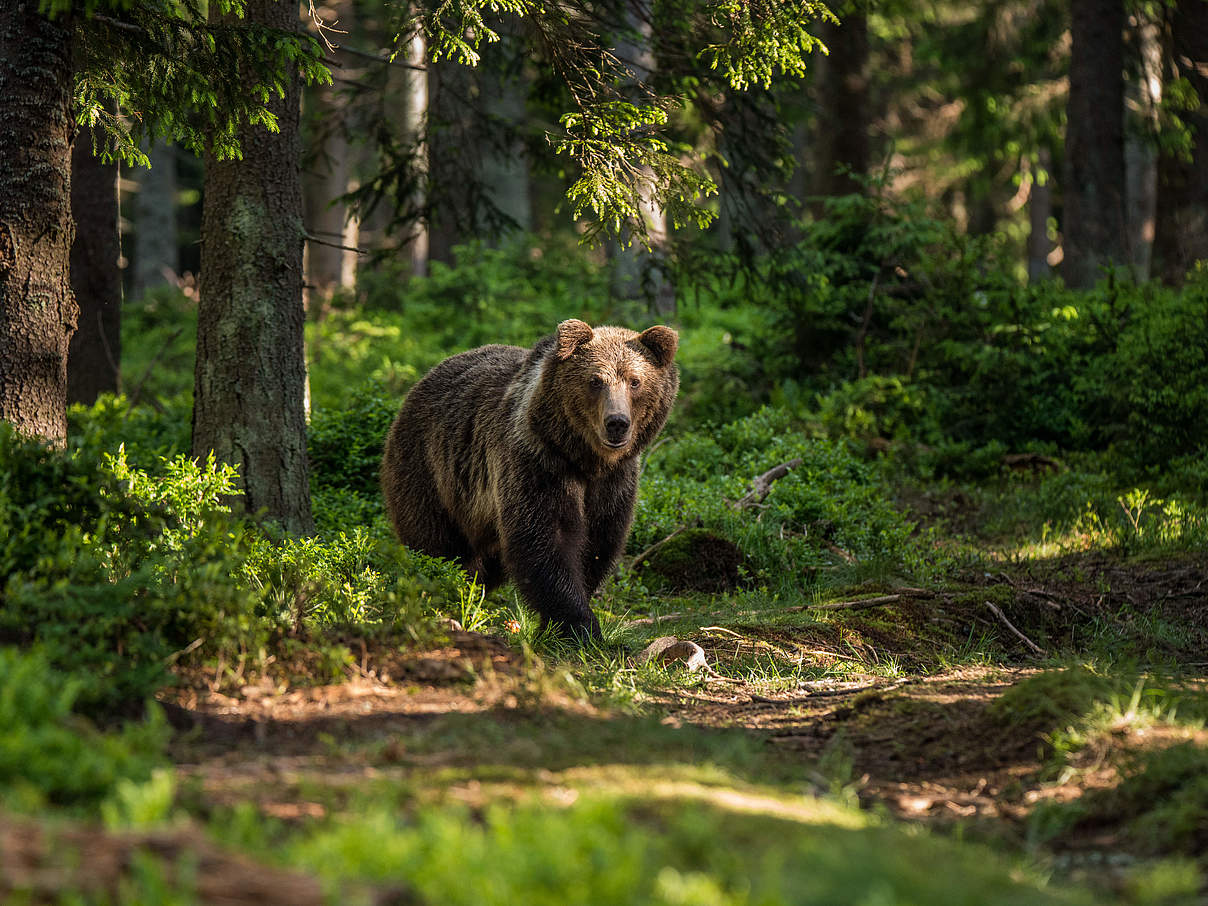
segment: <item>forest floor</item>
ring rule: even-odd
[[[673,632],[702,646],[712,669],[692,676],[674,666],[641,674],[627,659],[605,671],[615,685],[618,675],[640,674],[642,712],[586,694],[577,680],[500,638],[453,630],[441,645],[420,651],[385,642],[350,642],[354,658],[346,683],[308,686],[305,664],[281,665],[275,676],[223,693],[202,675],[164,700],[177,733],[172,750],[186,800],[203,812],[247,806],[290,827],[348,809],[370,790],[387,790],[402,810],[452,801],[480,811],[501,800],[568,805],[589,792],[678,802],[695,799],[728,810],[791,818],[801,801],[768,789],[838,793],[892,822],[921,823],[940,833],[983,841],[1041,862],[1061,878],[1119,894],[1143,860],[1178,855],[1128,833],[1129,812],[1070,822],[1052,840],[1039,840],[1032,817],[1043,804],[1066,803],[1119,785],[1136,753],[1188,741],[1203,749],[1208,740],[1202,725],[1136,721],[1122,704],[1113,724],[1053,772],[1053,734],[1066,716],[1027,706],[995,707],[1009,689],[1055,665],[1067,665],[1104,640],[1093,633],[1146,638],[1150,656],[1177,672],[1179,688],[1203,693],[1208,670],[1208,567],[1194,561],[1132,562],[1096,552],[1022,564],[933,590],[875,585],[851,590],[834,610],[791,618],[729,609],[725,597],[701,598],[698,611],[634,621],[652,638]],[[936,661],[937,642],[963,636],[977,641],[996,634],[1003,646],[993,659],[971,643],[966,656]],[[703,764],[727,766],[730,780],[701,779]],[[770,668],[812,664],[817,680]],[[266,902],[257,886],[246,897]],[[764,657],[770,669],[752,670]]]
[[[1208,565],[1193,559],[1137,560],[1091,550],[1044,560],[1016,560],[927,588],[875,581],[829,593],[817,606],[752,611],[724,594],[676,598],[673,613],[628,616],[625,653],[610,660],[535,655],[510,639],[452,629],[436,644],[417,647],[394,640],[341,639],[353,657],[343,682],[316,685],[317,670],[306,652],[244,684],[213,672],[192,674],[161,699],[174,730],[175,798],[191,818],[180,829],[115,835],[70,828],[54,833],[8,820],[0,823],[1,874],[70,886],[83,865],[90,887],[128,871],[134,850],[187,859],[201,903],[424,902],[410,886],[349,879],[332,895],[333,880],[282,841],[385,808],[396,816],[464,809],[472,828],[500,804],[557,811],[604,800],[624,803],[623,812],[641,827],[671,823],[687,808],[715,836],[737,835],[736,847],[753,860],[785,838],[787,825],[821,835],[856,862],[875,863],[875,850],[899,848],[921,871],[948,870],[951,851],[910,856],[909,827],[958,846],[989,844],[998,860],[1026,862],[1031,880],[1018,899],[981,899],[975,884],[952,902],[1205,902],[1203,859],[1208,823],[1199,799],[1180,827],[1163,834],[1137,831],[1137,822],[1163,792],[1149,792],[1149,804],[1111,795],[1134,775],[1138,759],[1185,744],[1208,753],[1202,706],[1180,722],[1173,707],[1144,709],[1142,686],[1202,703],[1208,692]],[[1134,652],[1121,695],[1066,702],[1083,680],[1069,673],[1112,652]],[[632,658],[641,645],[666,634],[693,641],[704,650],[710,668],[690,673],[682,663],[639,667]],[[1135,894],[1139,876],[1166,876],[1180,876],[1174,899]],[[80,854],[73,870],[54,862],[63,838]],[[985,882],[991,892],[1019,880],[1006,869]],[[934,902],[935,893],[901,894],[899,902]],[[1019,692],[1047,671],[1057,682]],[[241,819],[259,827],[239,845]],[[887,842],[871,834],[905,827]],[[1079,810],[1079,799],[1103,804]]]

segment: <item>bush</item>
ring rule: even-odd
[[[862,561],[903,561],[912,527],[890,503],[891,494],[882,474],[872,465],[855,456],[844,442],[810,438],[799,421],[783,409],[766,407],[752,415],[723,426],[670,439],[651,454],[642,479],[630,547],[636,553],[671,533],[677,526],[699,518],[703,527],[738,545],[766,580],[787,581],[799,588],[816,569],[850,558]],[[803,461],[773,485],[767,498],[756,509],[737,511],[731,504],[745,494],[756,476],[796,457]]]
[[[45,803],[91,809],[113,793],[120,780],[145,781],[154,767],[162,762],[162,752],[168,729],[156,709],[147,723],[127,725],[119,731],[102,733],[72,712],[81,693],[91,680],[77,673],[66,672],[39,651],[24,653],[10,647],[0,647],[0,742],[0,801],[8,806],[35,808]]]
[[[354,389],[340,407],[315,408],[308,432],[308,448],[312,488],[351,492],[375,500],[380,498],[379,469],[386,434],[401,404],[401,399],[390,394],[380,382],[371,380]]]
[[[0,642],[40,646],[54,668],[89,676],[89,682],[75,697],[75,706],[86,712],[111,710],[139,702],[169,681],[168,667],[189,652],[193,660],[224,651],[259,650],[268,630],[257,610],[258,598],[236,579],[247,550],[247,528],[229,516],[221,499],[236,492],[233,470],[182,458],[164,463],[160,479],[128,465],[125,455],[90,457],[83,452],[63,453],[18,436],[7,423],[0,428]]]
[[[374,534],[359,526],[347,532],[340,531],[329,538],[258,538],[243,568],[247,582],[257,587],[277,616],[297,628],[352,627],[363,630],[371,626],[401,626],[409,622],[430,622],[435,610],[452,608],[466,582],[464,572],[454,564],[409,551],[388,538],[384,530]]]

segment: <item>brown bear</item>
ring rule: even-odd
[[[677,332],[659,325],[638,333],[621,327],[595,327],[572,318],[530,349],[500,345],[483,346],[443,360],[412,388],[388,433],[380,475],[387,512],[403,544],[426,554],[457,560],[489,588],[511,579],[528,605],[565,637],[599,639],[600,628],[589,602],[620,556],[632,521],[641,454],[662,429],[678,390]]]

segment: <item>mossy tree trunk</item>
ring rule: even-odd
[[[202,457],[213,451],[218,459],[238,466],[248,512],[265,514],[295,533],[312,532],[304,408],[306,369],[303,342],[303,239],[299,128],[300,83],[296,77],[286,82],[284,96],[269,103],[281,130],[274,134],[258,126],[241,128],[242,161],[221,161],[207,154],[202,229],[202,257],[193,423],[193,454]],[[252,0],[246,5],[246,21],[286,30],[298,28],[297,6],[272,0]]]
[[[70,29],[65,21],[51,22],[37,12],[38,0],[15,0],[0,18],[0,290],[0,418],[14,424],[19,431],[63,444],[66,434],[67,363],[69,339],[76,326],[77,310],[70,279],[70,254],[74,231],[71,215],[71,139],[75,128],[72,113],[72,62]]]
[[[118,392],[120,373],[120,345],[121,283],[117,188],[118,168],[116,163],[103,163],[93,152],[93,134],[86,127],[77,133],[72,154],[71,207],[77,233],[71,251],[71,282],[79,308],[78,329],[70,340],[68,364],[68,401],[92,404],[101,392]]]

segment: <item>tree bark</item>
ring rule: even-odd
[[[1124,10],[1122,0],[1072,0],[1070,79],[1067,118],[1063,229],[1064,239],[1063,276],[1068,287],[1089,288],[1096,283],[1104,266],[1128,262],[1127,225],[1124,209],[1123,38]]]
[[[285,82],[285,98],[273,98],[269,106],[278,119],[280,133],[274,134],[258,126],[240,128],[243,161],[221,161],[207,153],[202,232],[203,241],[193,423],[193,454],[201,458],[213,450],[218,460],[237,465],[249,513],[263,512],[297,534],[313,531],[309,492],[304,407],[306,372],[303,342],[302,265],[303,238],[299,126],[300,84],[296,75]],[[286,30],[298,28],[297,7],[274,0],[249,0],[246,9],[247,21]],[[214,20],[236,24],[216,15]]]
[[[1132,18],[1128,32],[1129,42],[1130,72],[1126,87],[1125,169],[1126,173],[1125,196],[1129,255],[1137,281],[1148,279],[1150,273],[1152,244],[1154,236],[1157,195],[1157,145],[1155,137],[1158,128],[1162,89],[1161,76],[1161,47],[1158,25],[1138,12]]]
[[[137,298],[149,289],[172,281],[180,272],[176,215],[176,197],[177,181],[176,150],[172,145],[156,144],[145,149],[150,159],[151,167],[137,172],[138,189],[134,205],[133,293]]]
[[[318,135],[318,146],[303,176],[304,205],[307,231],[313,238],[305,246],[305,268],[308,302],[314,303],[317,295],[321,307],[337,289],[349,289],[355,284],[357,255],[354,250],[358,239],[357,221],[349,216],[348,205],[339,199],[350,190],[353,177],[352,152],[349,141],[348,98],[336,85],[316,85],[307,91],[308,122],[314,122]],[[351,2],[328,2],[324,7],[343,30],[352,30],[354,11]],[[339,65],[339,72],[349,72],[351,57],[337,48],[331,55]]]
[[[427,58],[425,37],[417,32],[407,41],[406,62],[413,68],[406,70],[404,88],[403,127],[405,137],[415,146],[416,178],[416,189],[410,202],[416,210],[422,210],[426,204],[425,188],[429,181],[428,147],[424,140],[428,130],[429,96],[429,75],[427,67],[431,65]],[[413,232],[403,249],[410,263],[411,273],[416,276],[427,276],[430,251],[429,225],[426,218],[418,218],[412,227]]]
[[[71,251],[71,283],[79,308],[78,327],[69,344],[67,400],[91,405],[102,392],[117,393],[120,387],[121,321],[122,281],[119,266],[120,253],[119,216],[117,191],[118,163],[103,163],[93,152],[93,131],[83,127],[76,135],[72,155],[71,209],[77,232]]]
[[[1158,164],[1158,197],[1153,254],[1156,273],[1165,281],[1180,286],[1196,260],[1208,258],[1208,4],[1200,0],[1180,0],[1173,13],[1169,39],[1168,78],[1186,78],[1200,99],[1197,108],[1180,114],[1193,131],[1190,161],[1173,154],[1162,155]]]
[[[70,279],[70,251],[75,232],[71,216],[71,141],[74,131],[71,38],[67,21],[51,22],[37,12],[38,0],[16,0],[0,19],[0,196],[0,418],[9,421],[22,433],[41,436],[60,446],[66,439],[67,364],[69,339],[76,326],[77,310]]]

